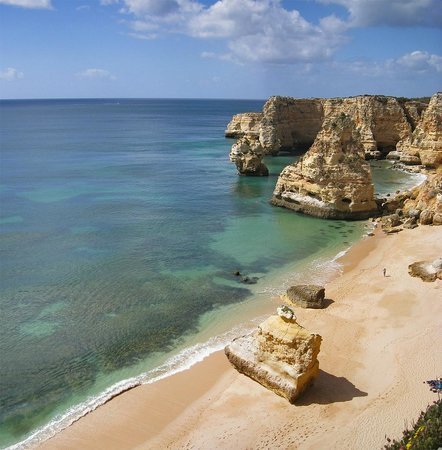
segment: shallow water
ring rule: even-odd
[[[0,390],[1,394],[0,445],[5,446],[21,440],[36,429],[54,419],[52,432],[126,386],[168,375],[220,347],[233,335],[228,331],[252,313],[260,299],[298,277],[315,279],[329,272],[331,258],[359,238],[364,230],[364,223],[327,222],[268,205],[279,170],[294,159],[289,157],[266,158],[272,175],[267,178],[239,177],[227,156],[232,141],[223,138],[224,128],[234,113],[261,110],[262,101],[122,100],[70,100],[66,101],[0,101],[1,129],[0,249],[2,255],[0,301]],[[383,190],[411,182],[409,175],[391,171],[380,167],[375,176]],[[242,284],[233,274],[236,270],[259,279],[256,285]]]

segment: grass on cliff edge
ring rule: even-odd
[[[387,438],[388,443],[383,448],[387,450],[436,450],[442,447],[442,400],[440,399],[427,407],[426,411],[422,411],[418,419],[411,430],[406,429],[403,433],[402,439],[398,441]]]

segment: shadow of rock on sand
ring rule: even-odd
[[[324,309],[330,306],[330,305],[334,303],[334,300],[333,300],[329,298],[325,298],[323,301],[323,308],[321,309]]]
[[[339,377],[320,370],[319,374],[312,387],[307,390],[300,398],[299,400],[295,402],[296,406],[306,406],[312,404],[329,404],[349,401],[356,397],[361,397],[366,396],[369,394],[358,389],[349,381],[344,377]]]

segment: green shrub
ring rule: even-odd
[[[411,430],[406,429],[403,433],[402,439],[398,441],[387,438],[388,443],[384,447],[386,450],[436,450],[442,446],[442,401],[440,399],[427,407],[426,411],[422,411],[418,419]]]

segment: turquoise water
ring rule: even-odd
[[[267,178],[239,178],[227,155],[232,141],[224,139],[223,132],[233,113],[261,110],[262,101],[164,100],[63,100],[57,101],[0,101],[1,139],[0,240],[1,255],[0,376],[0,446],[6,446],[24,439],[44,424],[53,424],[39,433],[37,439],[49,435],[123,388],[160,377],[224,344],[208,338],[235,325],[236,306],[250,303],[258,291],[272,288],[272,277],[295,261],[299,266],[318,257],[331,256],[348,247],[363,234],[364,223],[327,222],[268,205],[280,169],[293,160],[289,157],[266,158],[272,175]],[[381,192],[410,182],[410,176],[382,167],[375,173]],[[259,279],[256,285],[241,284],[233,274],[236,270]],[[224,324],[215,326],[217,316]],[[201,335],[210,340],[199,342]]]

